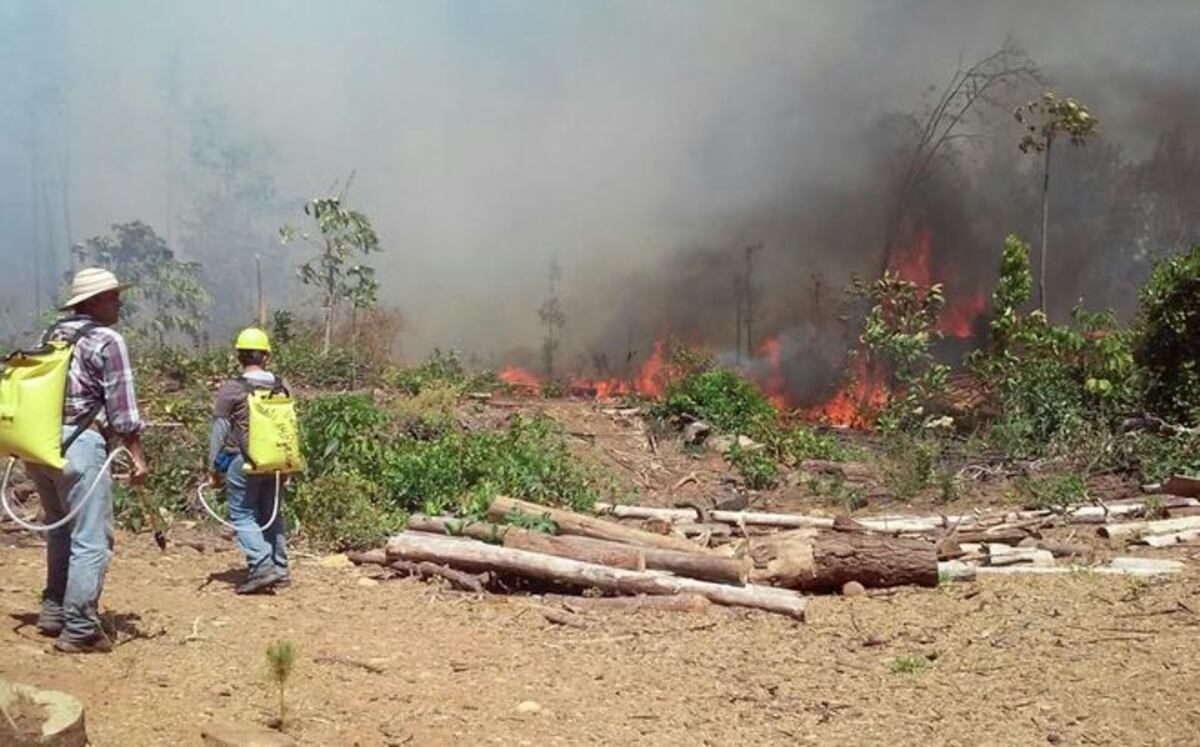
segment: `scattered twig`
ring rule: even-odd
[[[333,664],[339,664],[359,668],[373,674],[384,674],[385,670],[380,667],[343,656],[337,655],[335,656],[320,656],[315,658],[314,662],[318,663]]]

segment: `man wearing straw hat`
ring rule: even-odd
[[[113,544],[111,478],[107,471],[107,435],[116,438],[132,457],[131,485],[138,486],[145,482],[147,467],[140,438],[143,425],[138,411],[129,352],[122,336],[111,328],[119,319],[121,285],[111,271],[88,267],[75,274],[68,299],[60,309],[66,313],[46,332],[43,341],[74,339],[74,353],[69,367],[63,413],[63,443],[72,438],[65,453],[67,466],[61,471],[38,465],[27,465],[27,472],[37,488],[47,521],[57,521],[85,501],[73,521],[47,534],[47,581],[37,627],[43,634],[57,638],[55,649],[67,653],[110,652],[112,645],[99,624],[98,606]]]

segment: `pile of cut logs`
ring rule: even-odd
[[[1076,507],[1063,511],[1020,511],[929,516],[877,516],[858,519],[773,513],[597,504],[595,516],[498,496],[483,521],[473,522],[452,517],[412,516],[405,531],[389,539],[385,549],[351,556],[357,562],[379,563],[407,575],[442,578],[458,588],[479,592],[512,578],[581,590],[596,590],[612,597],[636,595],[638,600],[656,599],[650,607],[689,609],[709,603],[758,609],[804,619],[806,599],[801,593],[837,592],[854,582],[867,589],[911,585],[932,587],[942,580],[968,580],[985,573],[1067,573],[1081,566],[1057,564],[1057,558],[1085,559],[1093,553],[1087,546],[1042,540],[1041,529],[1067,525],[1097,525],[1101,537],[1128,537],[1157,547],[1200,537],[1199,499],[1161,495],[1134,500]],[[1117,558],[1102,566],[1088,566],[1097,572],[1145,575],[1178,572],[1182,563],[1141,558]],[[526,518],[554,526],[556,535],[535,531]],[[1174,516],[1160,521],[1127,521],[1150,514]],[[602,600],[627,607],[637,600]]]

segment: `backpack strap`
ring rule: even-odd
[[[90,428],[106,403],[102,399],[88,411],[72,433],[63,443],[61,449],[63,457],[71,445],[81,436],[83,432]],[[70,333],[67,337],[67,341],[74,348],[78,341],[97,328],[103,326],[96,322],[89,320]],[[63,322],[72,320],[68,318],[60,321],[47,330],[44,339],[48,341],[51,334]],[[72,358],[76,350],[72,349]]]

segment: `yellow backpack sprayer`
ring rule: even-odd
[[[59,321],[43,335],[43,345],[33,350],[15,351],[4,358],[0,375],[0,454],[11,456],[0,487],[0,502],[8,516],[20,526],[31,531],[48,532],[68,524],[92,496],[95,488],[118,454],[127,450],[119,447],[111,453],[85,495],[68,514],[58,521],[47,525],[31,524],[15,514],[9,502],[7,489],[12,470],[17,460],[61,470],[65,467],[67,450],[82,433],[89,428],[103,406],[102,402],[88,412],[72,433],[64,440],[62,419],[68,374],[74,356],[76,343],[99,325],[89,321],[81,324],[62,339],[52,339],[60,324],[74,320],[68,318]]]
[[[277,379],[273,386],[263,387],[243,378],[237,379],[246,390],[247,400],[248,425],[243,453],[243,472],[248,475],[260,476],[273,474],[275,478],[275,495],[272,513],[266,523],[257,528],[261,531],[267,529],[274,523],[279,511],[282,476],[304,471],[305,466],[299,444],[299,430],[294,401],[285,386]],[[221,517],[209,506],[204,496],[204,483],[198,487],[198,496],[206,511],[221,524],[236,530],[235,526]]]

